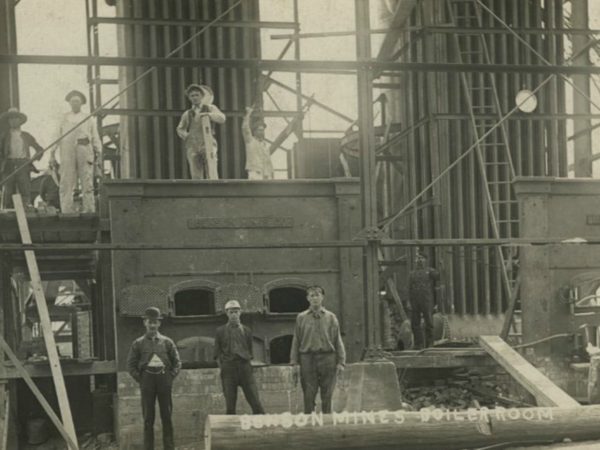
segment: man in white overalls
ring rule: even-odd
[[[87,213],[95,211],[95,204],[93,186],[95,166],[101,159],[102,144],[97,129],[95,118],[91,117],[73,131],[64,137],[57,143],[60,157],[60,206],[63,213],[75,213],[73,194],[79,180],[81,186],[82,200],[82,212]],[[86,103],[86,96],[79,91],[75,90],[68,93],[65,99],[71,105],[71,111],[64,114],[58,129],[58,138],[65,134],[86,118],[86,114],[81,111],[81,106]],[[50,162],[51,166],[56,164],[54,148]]]
[[[217,144],[212,127],[212,123],[224,124],[226,117],[217,106],[213,104],[214,95],[209,86],[192,84],[185,90],[192,107],[184,112],[176,130],[179,137],[183,140],[190,171],[191,179],[218,179],[218,167]]]

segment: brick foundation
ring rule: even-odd
[[[203,449],[203,433],[205,417],[209,414],[223,414],[225,407],[218,369],[195,369],[182,371],[173,386],[173,399],[175,434],[178,448],[192,450]],[[401,395],[394,364],[387,362],[349,364],[337,384],[333,400],[334,411],[379,410],[383,409],[398,410],[401,404]],[[302,412],[303,406],[301,387],[293,385],[291,366],[271,366],[254,369],[263,405],[268,413],[280,413],[288,411],[294,413]],[[141,416],[141,403],[139,386],[126,372],[118,372],[118,393],[115,402],[116,429],[120,448],[132,450],[141,449],[143,426]],[[238,396],[238,414],[251,413],[250,409],[240,389]],[[160,444],[161,429],[158,409],[155,430],[157,449]],[[321,406],[317,403],[318,411]]]

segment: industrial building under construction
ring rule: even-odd
[[[24,54],[18,51],[19,11],[28,0],[0,0],[0,113],[21,107],[20,69],[29,65],[52,68],[74,65],[87,70],[86,117],[26,161],[27,168],[72,133],[78,146],[93,145],[75,131],[93,122],[101,138],[93,208],[86,207],[86,180],[67,193],[75,211],[44,203],[42,177],[30,178],[32,205],[15,194],[0,212],[0,440],[1,448],[144,448],[143,389],[131,373],[127,357],[153,306],[161,311],[160,333],[173,340],[183,366],[172,383],[172,413],[176,449],[358,448],[367,449],[600,448],[600,255],[600,185],[594,149],[600,115],[600,31],[593,28],[597,5],[590,0],[353,0],[324,2],[354,13],[347,30],[304,32],[305,8],[319,9],[318,1],[282,0],[291,20],[271,20],[265,10],[273,0],[84,0],[88,55]],[[338,372],[330,413],[322,401],[308,414],[290,355],[301,328],[297,316],[312,307],[306,292],[317,285],[325,296],[325,309],[335,315],[346,352],[345,370]],[[217,367],[215,339],[231,300],[241,303],[241,322],[251,330],[252,371],[266,415],[251,415],[251,405],[240,399],[237,415],[225,415],[223,366]],[[203,122],[204,145],[218,155],[212,176],[210,150],[204,156],[205,179],[198,179],[184,148],[195,109],[188,101],[196,83],[198,91],[214,100],[206,117],[225,116],[224,122]],[[272,177],[257,179],[250,175],[249,114],[267,134],[260,141],[276,162]],[[305,89],[307,76],[340,77],[339,94],[352,99],[353,108],[339,109]],[[20,175],[12,153],[12,121],[0,125],[0,182],[6,193]],[[324,43],[321,59],[303,59],[303,45],[350,39],[355,57],[339,59]],[[433,306],[420,312],[414,279],[424,260],[432,284]],[[118,42],[113,56],[107,56],[102,42],[110,32]],[[269,41],[282,43],[278,57],[265,57]],[[57,190],[64,201],[65,170],[62,166]],[[160,416],[155,425],[157,449],[162,432]],[[306,119],[318,110],[320,120]]]

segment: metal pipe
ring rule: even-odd
[[[284,61],[274,60],[244,59],[221,59],[146,57],[96,57],[52,55],[22,55],[0,54],[0,64],[39,64],[62,65],[79,65],[126,66],[195,67],[199,65],[209,67],[232,68],[240,68],[247,67],[282,72],[298,72],[327,73],[345,71],[350,75],[357,70],[366,68],[375,71],[385,71],[383,75],[396,72],[419,72],[423,71],[444,72],[489,72],[493,73],[504,72],[570,75],[577,74],[600,74],[600,66],[546,65],[490,64],[431,63],[411,62],[379,61],[373,59],[358,61],[288,60]]]

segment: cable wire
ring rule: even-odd
[[[156,70],[158,66],[152,66],[129,83],[112,97],[94,110],[89,113],[85,118],[80,121],[37,154],[11,172],[7,176],[0,180],[0,187],[15,177],[16,174],[33,162],[41,158],[44,153],[58,144],[62,139],[70,134],[94,116],[113,101],[148,75]],[[166,55],[165,59],[170,58],[225,16],[243,2],[239,0],[231,6],[209,23]]]

